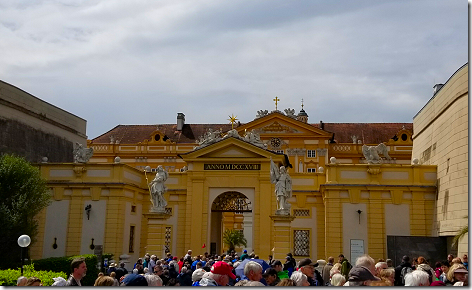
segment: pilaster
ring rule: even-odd
[[[146,213],[142,215],[144,215],[147,220],[147,228],[146,247],[146,251],[150,253],[157,253],[157,256],[164,255],[165,235],[165,230],[167,223],[167,221],[170,217],[170,215],[163,213]]]
[[[291,232],[291,224],[295,217],[288,215],[271,215],[270,217],[273,222],[273,229],[274,247],[273,258],[280,260],[285,260],[286,254],[292,251],[293,238]]]

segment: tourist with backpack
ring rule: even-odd
[[[395,269],[395,283],[394,281],[395,286],[404,286],[405,284],[405,276],[406,274],[411,272],[414,270],[410,262],[410,258],[406,255],[402,257],[402,261],[400,265],[398,265]]]

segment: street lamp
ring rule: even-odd
[[[29,246],[31,242],[31,240],[29,236],[27,235],[21,235],[18,239],[18,244],[21,248],[21,276],[23,276],[23,248],[25,248]]]

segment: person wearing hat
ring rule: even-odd
[[[277,274],[278,274],[276,270],[273,268],[267,268],[264,272],[262,276],[265,280],[267,285],[269,286],[273,286],[277,285],[280,281],[280,279]]]
[[[204,269],[200,268],[201,269],[196,269],[192,274],[192,286],[196,286],[195,283],[199,282],[202,279],[203,275],[207,272]]]
[[[349,286],[367,286],[369,285],[371,281],[378,281],[381,279],[379,278],[374,276],[368,268],[364,266],[354,266],[349,273],[349,277],[348,280]]]
[[[317,271],[315,269],[318,265],[317,263],[313,263],[311,259],[307,258],[300,260],[298,271],[302,272],[304,274],[308,277],[308,281],[310,284],[310,286],[324,286],[322,279],[321,274]]]
[[[468,272],[464,265],[460,264],[453,264],[450,268],[447,274],[447,278],[446,285],[453,285],[457,282],[464,282],[464,285],[467,281],[467,276]]]
[[[111,264],[110,262],[109,268],[107,269],[107,273],[109,276],[112,272],[116,272],[116,268],[117,266],[113,261]]]
[[[214,263],[212,267],[210,272],[205,273],[202,278],[198,283],[194,283],[193,286],[224,286],[228,285],[230,278],[234,280],[237,278],[232,272],[232,267],[223,261],[219,261]]]
[[[276,270],[278,278],[281,280],[284,279],[289,279],[288,271],[284,271],[283,268],[282,264],[280,260],[274,260],[274,262],[272,264],[272,268],[274,268]]]
[[[242,255],[240,256],[240,260],[243,261],[245,261],[243,260],[249,257],[247,253],[247,250],[244,250]]]
[[[126,275],[122,282],[123,285],[126,286],[148,286],[148,283],[145,277],[141,275],[137,274],[130,274]]]

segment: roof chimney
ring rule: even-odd
[[[437,84],[433,86],[433,96],[442,88],[444,84]]]
[[[178,113],[177,118],[177,131],[182,131],[183,127],[185,123],[185,115],[182,113]]]

